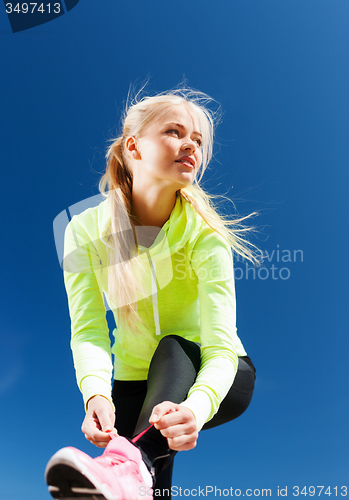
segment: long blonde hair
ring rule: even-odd
[[[191,89],[181,88],[151,96],[140,97],[139,93],[127,103],[122,124],[122,135],[112,140],[107,152],[107,167],[99,185],[101,193],[108,197],[112,216],[110,226],[107,231],[106,240],[109,250],[108,285],[109,296],[118,310],[118,319],[121,324],[127,324],[132,330],[137,331],[136,322],[140,320],[137,310],[137,293],[144,297],[142,283],[136,279],[134,271],[138,261],[131,258],[137,255],[137,241],[134,218],[132,214],[132,174],[127,165],[126,156],[124,152],[126,138],[132,136],[139,137],[149,124],[163,112],[175,105],[185,106],[189,112],[193,113],[199,121],[202,137],[202,164],[193,184],[179,190],[178,194],[187,200],[207,224],[227,241],[235,253],[254,263],[258,263],[254,246],[244,238],[244,234],[253,229],[242,225],[242,221],[255,214],[231,220],[219,214],[213,203],[216,198],[203,190],[199,183],[212,157],[214,129],[219,117],[219,108],[215,113],[207,107],[213,100],[204,93]]]

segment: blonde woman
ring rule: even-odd
[[[106,449],[101,456],[93,459],[75,448],[64,448],[51,457],[46,470],[46,480],[53,498],[129,499],[170,498],[173,459],[177,452],[195,448],[200,430],[217,426],[236,418],[248,408],[254,390],[255,370],[237,334],[235,324],[235,296],[232,251],[253,261],[253,254],[242,236],[247,229],[241,226],[240,220],[228,220],[218,215],[208,195],[198,184],[211,158],[215,116],[207,107],[210,98],[200,92],[183,89],[134,100],[125,114],[121,136],[112,143],[107,154],[107,168],[100,185],[105,201],[72,218],[65,233],[64,275],[72,324],[72,348],[78,383],[83,395],[86,411],[82,430],[89,442]],[[115,341],[111,349],[104,297],[113,311],[117,327],[114,331]]]

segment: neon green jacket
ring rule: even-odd
[[[230,246],[220,235],[210,228],[183,197],[177,196],[176,203],[170,217],[149,249],[139,246],[139,258],[145,270],[145,296],[137,302],[138,312],[144,323],[138,325],[140,333],[135,333],[119,326],[113,333],[115,340],[112,348],[106,318],[106,302],[111,306],[118,326],[117,310],[108,294],[108,282],[107,249],[104,242],[106,229],[110,220],[108,200],[73,217],[65,232],[64,263],[64,277],[68,298],[71,319],[72,333],[71,343],[78,384],[86,404],[91,397],[98,394],[111,400],[111,382],[113,369],[112,354],[114,355],[114,378],[120,380],[146,380],[150,361],[160,339],[168,334],[175,334],[201,344],[201,368],[196,380],[183,404],[194,412],[199,430],[217,411],[221,402],[232,385],[237,370],[238,356],[245,356],[246,352],[236,332],[236,313],[233,262]]]

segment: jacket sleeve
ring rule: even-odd
[[[201,367],[196,380],[189,392],[188,398],[181,404],[191,409],[197,420],[198,430],[215,415],[221,402],[224,398],[232,385],[237,371],[238,361],[237,351],[246,354],[236,332],[236,307],[233,262],[231,249],[228,243],[213,230],[205,229],[200,235],[194,247],[192,255],[191,264],[198,280],[198,292],[200,304],[200,333],[201,355]]]
[[[83,226],[75,215],[68,225],[65,233],[63,266],[65,287],[67,292],[71,323],[71,344],[78,385],[83,395],[85,406],[90,398],[95,395],[101,395],[107,398],[113,406],[111,394],[112,363],[111,356],[111,346],[103,297],[95,273],[100,271],[101,265],[96,246],[89,236]]]

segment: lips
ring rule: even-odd
[[[179,158],[181,159],[176,160],[176,162],[181,163],[191,168],[194,168],[195,166],[195,160],[193,158],[186,156],[184,157]]]

